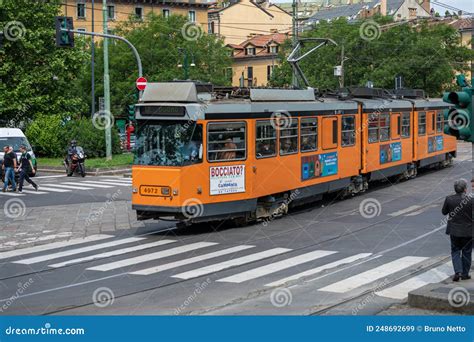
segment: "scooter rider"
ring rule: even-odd
[[[73,156],[78,153],[77,152],[76,148],[77,146],[77,142],[74,138],[73,140],[71,140],[69,148],[68,146],[67,155],[65,159],[66,165],[69,166]]]

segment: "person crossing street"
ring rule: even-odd
[[[18,169],[19,173],[19,184],[18,193],[22,193],[23,186],[25,180],[33,186],[36,191],[38,190],[38,185],[34,181],[30,179],[29,174],[30,172],[35,173],[35,170],[32,163],[30,154],[27,151],[26,146],[22,145],[20,148],[21,155],[20,158],[20,164]]]
[[[4,185],[2,191],[5,192],[8,190],[9,182],[12,186],[12,191],[15,192],[16,190],[15,174],[15,170],[17,167],[17,160],[16,155],[13,150],[10,146],[6,145],[4,148],[4,159],[2,167],[4,171]]]

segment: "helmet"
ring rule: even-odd
[[[72,139],[70,143],[71,145],[71,146],[75,147],[77,144],[77,142],[74,138],[73,141]]]

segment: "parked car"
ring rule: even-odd
[[[17,156],[18,161],[21,154],[20,151],[20,146],[22,145],[26,146],[28,152],[31,156],[34,169],[37,170],[37,162],[36,157],[29,142],[27,138],[21,130],[16,128],[0,128],[0,166],[3,162],[4,154],[3,147],[7,145],[12,147]],[[30,177],[34,177],[36,173],[30,172]],[[0,167],[0,173],[3,181],[3,172]]]

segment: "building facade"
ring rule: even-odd
[[[207,31],[208,13],[209,4],[204,0],[107,0],[107,16],[109,29],[113,31],[114,27],[118,24],[126,21],[132,16],[139,20],[144,20],[147,14],[151,12],[165,16],[176,15],[181,15],[187,17],[189,21],[195,22],[201,26],[204,31]],[[74,28],[79,30],[92,31],[92,0],[64,0],[62,6],[63,15],[72,17],[74,21]],[[95,0],[94,9],[94,32],[103,32],[103,21],[102,0]]]
[[[215,9],[209,10],[209,32],[223,38],[226,44],[238,44],[243,41],[251,34],[269,34],[273,32],[281,32],[283,33],[290,32],[292,28],[292,16],[275,4],[271,4],[268,0],[234,0],[230,2],[221,2]]]
[[[279,63],[279,54],[281,46],[289,37],[289,34],[275,33],[265,35],[250,35],[248,39],[239,44],[228,44],[227,46],[232,49],[232,56],[233,60],[232,69],[232,86],[248,87],[266,86],[270,80],[273,70]]]

